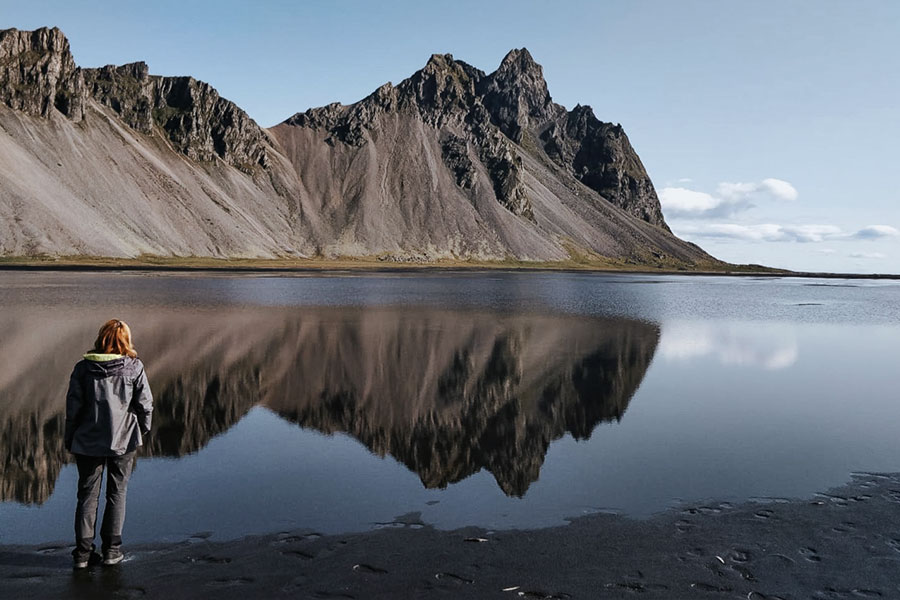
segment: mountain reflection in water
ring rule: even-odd
[[[263,309],[132,311],[120,317],[130,321],[155,394],[154,428],[140,453],[144,456],[182,456],[203,448],[213,437],[228,430],[254,406],[264,406],[289,422],[325,433],[347,432],[379,456],[391,455],[417,474],[426,488],[441,488],[487,468],[507,495],[522,496],[537,478],[550,442],[568,433],[577,439],[587,438],[601,421],[620,420],[654,356],[659,336],[658,326],[634,320],[514,315],[418,308],[305,308],[301,310]],[[65,390],[72,365],[91,343],[97,327],[108,316],[87,313],[61,315],[56,320],[38,312],[0,317],[6,335],[0,341],[0,355],[13,358],[0,366],[0,454],[3,458],[0,499],[38,505],[49,498],[61,469],[71,458],[62,447]]]

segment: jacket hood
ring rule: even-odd
[[[83,355],[83,358],[90,361],[101,362],[106,362],[118,359],[124,357],[124,355],[118,354],[107,354],[90,352]]]
[[[116,354],[105,354],[89,352],[83,355],[85,365],[88,371],[96,376],[103,377],[121,373],[124,369],[129,359],[125,356]]]

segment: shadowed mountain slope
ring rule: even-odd
[[[612,259],[633,264],[702,267],[718,262],[697,247],[674,237],[665,225],[652,182],[620,126],[599,121],[588,106],[568,110],[552,101],[540,67],[525,49],[511,51],[494,73],[487,74],[449,55],[434,55],[423,68],[395,86],[389,83],[350,107],[334,104],[297,114],[269,130],[261,129],[247,114],[207,84],[188,77],[153,77],[144,63],[88,69],[76,67],[66,39],[58,29],[0,32],[0,255],[198,256],[221,257],[378,257],[383,259],[426,261],[441,259],[518,260]]]

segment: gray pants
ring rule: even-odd
[[[106,502],[101,529],[102,548],[104,552],[120,548],[122,541],[121,537],[125,516],[127,484],[133,468],[135,451],[120,456],[98,457],[76,454],[76,461],[79,475],[75,524],[76,547],[72,554],[78,559],[87,560],[93,548],[103,470],[107,470]]]

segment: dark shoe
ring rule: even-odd
[[[72,552],[73,560],[73,569],[78,570],[85,569],[100,562],[100,556],[95,550],[95,546],[92,544],[90,550],[84,550],[77,548]]]
[[[104,566],[110,566],[115,565],[121,562],[124,558],[124,554],[118,549],[111,549],[104,552],[103,561]]]

